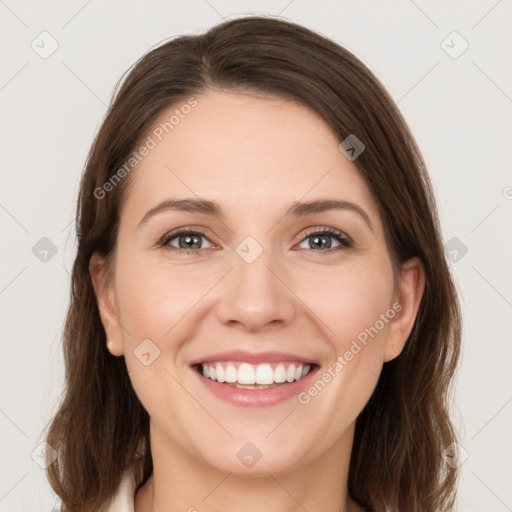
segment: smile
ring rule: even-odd
[[[320,366],[314,363],[304,364],[293,362],[285,362],[254,364],[235,361],[200,363],[193,365],[194,373],[200,381],[200,385],[205,387],[215,397],[232,405],[247,407],[268,407],[295,398],[310,385]]]
[[[204,377],[220,383],[230,384],[241,389],[265,389],[279,384],[290,383],[298,381],[304,377],[310,372],[312,365],[289,362],[278,362],[259,364],[252,364],[244,362],[222,362],[200,363],[197,367]]]

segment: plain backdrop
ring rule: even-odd
[[[187,2],[169,1],[0,1],[0,37],[2,48],[0,74],[1,177],[0,196],[1,247],[0,258],[0,303],[2,314],[0,412],[0,511],[51,511],[56,503],[39,462],[43,430],[56,409],[64,378],[60,338],[69,297],[69,274],[75,253],[74,212],[79,180],[88,151],[120,77],[139,57],[161,42],[179,34],[201,32],[223,20],[250,13],[276,14],[300,23],[339,42],[367,64],[388,89],[408,122],[425,158],[438,200],[444,240],[462,301],[464,321],[463,355],[456,385],[453,413],[465,457],[461,467],[460,511],[498,512],[512,510],[511,460],[512,266],[512,63],[512,2],[508,0],[453,1],[397,0],[384,2],[280,0],[259,1],[195,0]]]

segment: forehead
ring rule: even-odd
[[[354,164],[346,159],[338,148],[340,142],[322,118],[309,108],[284,99],[251,95],[247,93],[211,91],[205,94],[194,96],[195,106],[183,108],[191,103],[186,99],[162,112],[148,133],[152,148],[134,170],[124,208],[140,218],[150,206],[167,198],[194,195],[221,203],[226,212],[236,215],[254,212],[278,213],[279,209],[299,199],[310,200],[319,198],[342,199],[356,201],[368,211],[372,217],[376,214],[370,192]]]

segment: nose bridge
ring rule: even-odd
[[[249,330],[256,330],[263,327],[267,324],[279,322],[286,324],[291,321],[295,312],[294,297],[287,287],[281,280],[279,273],[280,264],[270,248],[264,247],[255,238],[248,236],[240,243],[233,254],[233,270],[228,275],[229,287],[223,294],[219,311],[220,318],[224,323],[234,322],[242,324]]]

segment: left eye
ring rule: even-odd
[[[342,233],[335,230],[323,230],[325,231],[320,231],[309,233],[301,244],[308,243],[314,247],[319,248],[322,250],[337,249],[343,249],[351,246],[351,241]],[[338,245],[333,247],[331,240],[333,239],[337,241]],[[311,247],[302,247],[307,249],[311,249]]]

